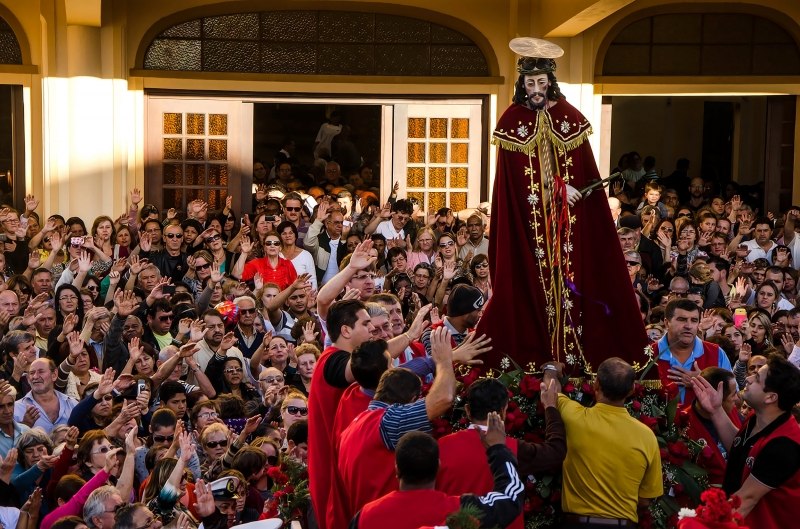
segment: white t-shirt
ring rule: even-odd
[[[746,258],[748,262],[753,262],[757,259],[764,258],[772,265],[772,255],[771,257],[772,250],[778,245],[774,241],[770,241],[771,245],[767,251],[764,251],[758,244],[755,239],[741,243],[748,248],[749,252]]]
[[[308,273],[310,276],[310,282],[314,290],[318,290],[317,285],[316,269],[313,258],[307,250],[303,250],[295,257],[291,261],[298,275],[298,276],[304,273]]]
[[[394,239],[398,239],[405,240],[405,234],[404,229],[396,230],[392,224],[391,220],[385,220],[378,225],[375,232],[384,236],[387,240]]]
[[[330,255],[328,263],[327,268],[321,282],[323,285],[333,278],[339,271],[339,267],[337,261],[338,246],[342,243],[340,239],[338,240],[330,240]]]
[[[316,137],[315,143],[318,143],[314,151],[315,158],[320,158],[321,150],[323,149],[327,149],[328,155],[332,154],[331,149],[332,139],[342,131],[342,125],[334,125],[330,123],[323,123],[320,128]]]
[[[800,269],[800,234],[795,234],[795,235],[791,242],[786,246],[790,249],[792,257],[792,266],[796,269]]]

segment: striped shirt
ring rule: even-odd
[[[432,426],[428,418],[424,397],[412,403],[406,404],[389,404],[376,400],[371,401],[367,409],[374,410],[382,408],[386,410],[379,426],[379,432],[386,448],[393,451],[402,436],[406,433],[413,431],[431,432]]]

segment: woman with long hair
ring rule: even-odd
[[[238,357],[227,357],[220,362],[215,355],[208,363],[205,372],[211,383],[218,394],[223,393],[230,393],[242,399],[245,404],[245,409],[248,416],[255,412],[258,408],[260,404],[260,396],[257,390],[249,384],[243,363]]]
[[[276,231],[280,238],[281,242],[281,247],[280,256],[291,262],[298,276],[305,273],[309,274],[311,285],[313,290],[317,290],[318,286],[317,284],[316,267],[312,255],[306,250],[296,245],[299,235],[298,230],[294,223],[288,221],[284,221],[277,226]]]
[[[101,215],[96,218],[92,224],[91,233],[94,239],[94,243],[97,248],[110,258],[114,255],[114,242],[116,237],[114,225],[114,221],[109,216]]]
[[[772,281],[765,280],[755,289],[755,307],[766,311],[771,317],[777,310],[778,303],[781,294],[776,285]]]
[[[488,257],[484,254],[478,254],[471,259],[470,266],[470,270],[473,281],[472,280],[473,285],[481,290],[485,302],[488,302],[492,292]]]
[[[114,237],[114,245],[112,251],[112,255],[113,259],[127,258],[137,243],[135,233],[126,225],[121,225],[116,231]]]
[[[747,322],[747,340],[744,342],[751,346],[752,355],[761,355],[772,346],[773,338],[771,319],[767,313],[756,308],[750,315]]]

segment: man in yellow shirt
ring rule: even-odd
[[[621,358],[609,358],[600,364],[594,384],[597,404],[589,409],[561,394],[557,405],[565,424],[567,436],[567,454],[563,466],[562,508],[567,515],[563,529],[623,527],[634,527],[638,521],[637,506],[663,494],[661,464],[658,445],[654,433],[646,426],[629,415],[624,406],[625,399],[632,394],[634,383],[634,369]],[[552,366],[547,366],[546,374],[555,373]]]

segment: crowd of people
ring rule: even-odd
[[[272,469],[289,460],[308,465],[311,507],[301,516],[306,526],[330,529],[441,525],[454,511],[478,512],[482,527],[521,527],[525,482],[538,472],[562,469],[565,527],[635,526],[641,502],[663,495],[659,448],[651,430],[628,415],[623,405],[633,389],[634,368],[616,357],[599,364],[595,381],[597,404],[588,410],[559,392],[563,365],[545,364],[541,392],[548,433],[540,444],[506,437],[503,425],[509,394],[498,380],[486,377],[471,385],[464,407],[471,427],[438,440],[431,438],[432,422],[454,406],[457,367],[478,364],[492,341],[473,332],[492,293],[488,257],[488,216],[485,210],[421,212],[418,203],[395,196],[382,206],[370,192],[278,185],[255,192],[253,212],[236,215],[229,198],[220,212],[197,200],[180,212],[143,204],[140,190],[130,191],[130,208],[120,217],[99,216],[88,229],[83,218],[41,214],[36,197],[2,208],[0,418],[0,522],[5,527],[67,529],[225,528],[270,517],[274,498]],[[799,207],[768,217],[736,196],[715,196],[701,179],[687,181],[689,199],[678,203],[678,189],[664,189],[650,173],[633,171],[608,201],[664,385],[680,399],[695,434],[717,452],[711,482],[743,497],[742,512],[762,528],[790,524],[800,487],[800,434],[791,413],[800,396],[800,308],[795,308],[800,260]]]

